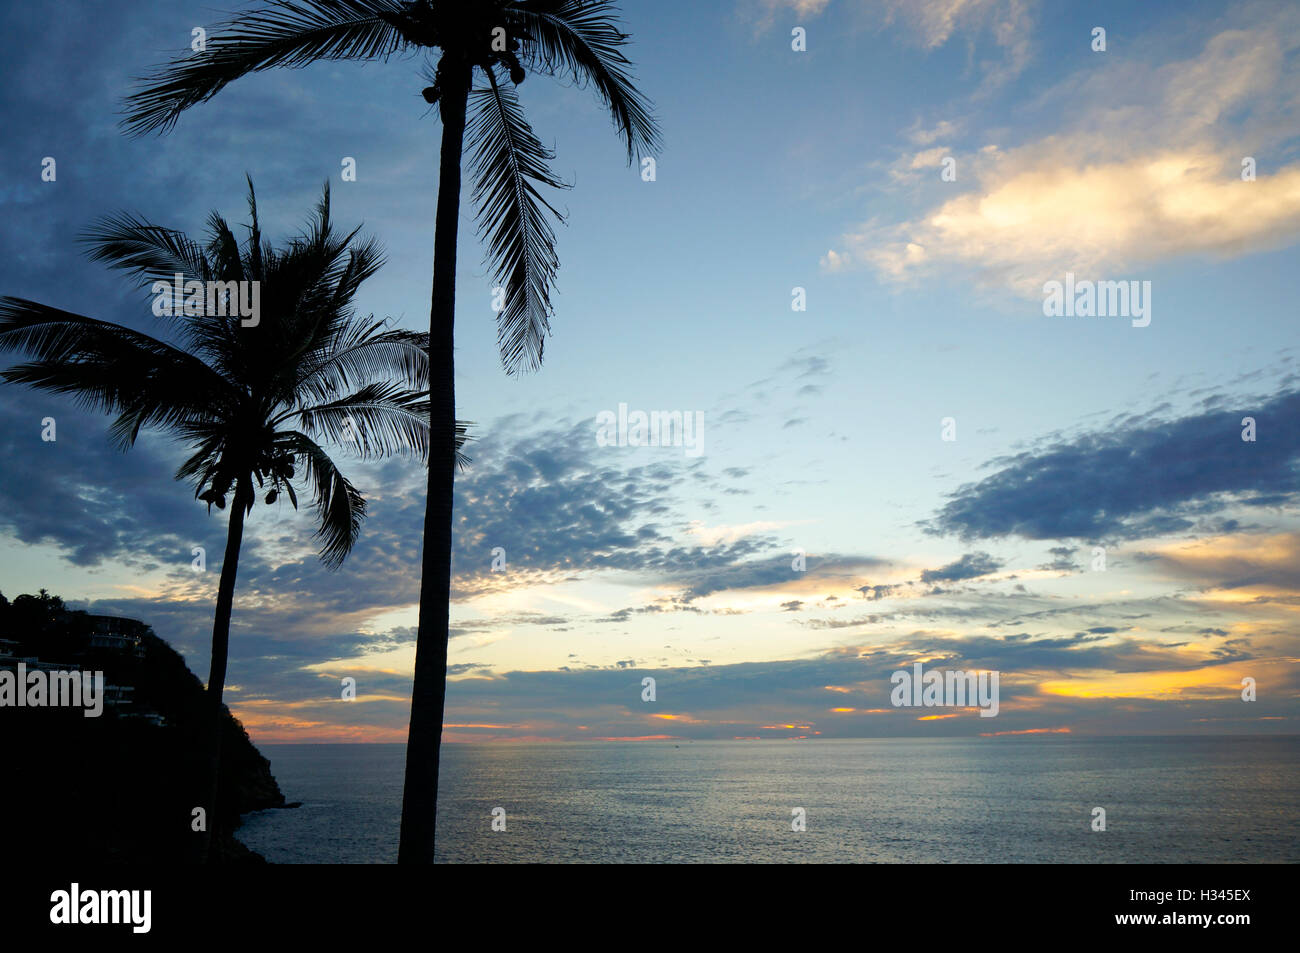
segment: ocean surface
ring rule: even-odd
[[[1300,862],[1300,737],[1039,738],[978,739],[555,743],[444,745],[438,811],[438,862],[756,863],[1223,863]],[[249,814],[236,836],[272,863],[390,863],[396,860],[404,763],[404,745],[261,745],[287,799],[302,807]],[[1106,831],[1091,830],[1094,807],[1106,809]],[[794,808],[805,809],[806,831],[791,831]],[[505,831],[492,831],[493,808],[505,808]]]

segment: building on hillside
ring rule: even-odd
[[[134,686],[124,686],[109,684],[104,686],[104,706],[111,709],[117,709],[132,705],[133,701]]]
[[[90,647],[94,649],[103,649],[131,654],[143,658],[145,651],[143,636],[147,627],[137,620],[114,616],[92,615],[89,618],[91,624]]]

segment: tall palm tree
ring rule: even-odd
[[[365,512],[365,500],[318,441],[343,443],[364,458],[407,452],[426,459],[429,446],[427,337],[358,316],[351,305],[360,285],[382,265],[382,252],[374,240],[354,241],[357,231],[339,235],[331,223],[328,185],[306,232],[279,251],[261,237],[255,196],[250,179],[248,237],[242,248],[225,220],[215,211],[209,217],[206,244],[128,214],[102,219],[84,235],[91,257],[168,289],[155,298],[154,314],[170,313],[171,341],[22,298],[0,297],[0,353],[22,352],[33,359],[0,372],[5,381],[72,396],[82,406],[117,415],[108,433],[123,450],[131,448],[142,428],[155,428],[183,440],[193,451],[174,475],[195,485],[195,498],[229,511],[227,541],[220,574],[207,687],[211,718],[201,799],[209,822],[195,853],[205,861],[214,824],[230,619],[245,518],[262,492],[270,505],[283,493],[297,509],[294,477],[300,470],[313,495],[324,564],[338,569],[356,541]],[[187,281],[257,283],[258,313],[246,318],[234,307],[187,306],[169,293],[177,274]]]
[[[439,106],[443,125],[436,215],[429,354],[433,380],[430,423],[433,454],[428,480],[418,632],[398,862],[428,863],[433,861],[439,753],[444,709],[451,565],[455,422],[453,346],[456,254],[463,146],[467,135],[473,147],[472,168],[478,225],[505,300],[498,314],[498,342],[503,363],[510,374],[540,366],[551,312],[550,290],[558,264],[550,219],[561,217],[539,192],[537,186],[564,187],[546,165],[553,156],[539,141],[525,118],[515,89],[531,71],[592,86],[626,142],[628,161],[658,149],[659,131],[648,102],[634,87],[613,0],[281,0],[238,16],[213,30],[205,54],[186,53],[166,65],[127,101],[126,126],[137,134],[171,129],[185,109],[210,98],[239,76],[276,67],[301,67],[320,60],[382,60],[397,52],[425,55],[431,84],[422,91],[425,101]]]

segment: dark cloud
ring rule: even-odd
[[[903,587],[900,585],[872,585],[868,584],[855,588],[869,601],[878,601],[892,594]]]
[[[591,620],[598,623],[615,622],[626,622],[632,615],[677,612],[687,612],[700,614],[704,611],[696,607],[676,602],[660,602],[637,607],[626,607],[616,611],[605,617]]]
[[[462,598],[518,585],[521,581],[575,577],[583,573],[612,570],[643,574],[660,579],[688,581],[735,569],[740,562],[775,549],[778,541],[769,536],[753,536],[709,546],[682,546],[673,541],[690,525],[682,508],[702,490],[724,490],[727,484],[707,472],[701,463],[679,455],[652,459],[618,448],[597,446],[590,420],[540,431],[521,429],[519,419],[502,421],[475,445],[473,466],[457,481],[455,504],[455,597]],[[494,547],[505,550],[506,572],[491,572]],[[736,479],[742,472],[729,467],[724,479]]]
[[[959,560],[934,570],[923,570],[920,577],[921,582],[927,584],[940,581],[957,581],[974,578],[990,574],[1000,569],[1003,564],[987,553],[977,552],[964,555]]]
[[[1081,567],[1073,560],[1073,555],[1076,551],[1075,547],[1060,546],[1050,548],[1049,552],[1054,556],[1053,562],[1037,567],[1042,570],[1059,571],[1065,572],[1077,570]]]
[[[1151,421],[1149,417],[1128,420],[1119,430],[1085,435],[1047,448],[993,461],[997,473],[959,489],[926,528],[932,533],[953,534],[968,539],[1016,535],[1031,539],[1076,539],[1087,540],[1148,538],[1199,528],[1229,506],[1272,507],[1294,502],[1300,486],[1300,426],[1300,392],[1293,391],[1266,400],[1168,421]],[[1252,416],[1258,425],[1256,442],[1242,441],[1243,417]]]
[[[0,526],[26,544],[53,543],[61,548],[72,565],[94,567],[109,559],[141,568],[147,565],[190,566],[192,546],[204,546],[213,558],[219,558],[224,535],[224,518],[207,518],[205,506],[194,501],[192,489],[171,479],[178,459],[161,440],[145,439],[125,454],[108,445],[106,418],[81,412],[69,399],[0,384],[0,457],[4,462],[4,479],[0,483]],[[53,418],[55,441],[42,441],[43,419]]]
[[[723,591],[779,586],[799,580],[813,580],[845,584],[861,573],[888,565],[887,561],[873,558],[832,554],[806,557],[806,569],[797,572],[793,567],[791,556],[783,554],[692,572],[685,576],[679,575],[685,583],[682,598],[688,601]]]
[[[449,629],[450,637],[457,637],[500,628],[527,625],[559,626],[571,621],[564,617],[544,615],[532,612],[514,612],[496,615],[491,618],[459,622]],[[416,629],[412,627],[404,630],[392,630],[396,632],[403,631],[409,633],[409,641],[414,642],[416,637]]]

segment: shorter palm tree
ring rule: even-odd
[[[268,505],[284,494],[296,509],[295,477],[301,472],[315,502],[321,560],[336,570],[355,544],[365,512],[365,500],[321,445],[322,440],[348,446],[364,458],[407,452],[428,461],[429,429],[427,335],[385,328],[382,322],[355,314],[352,303],[360,285],[382,265],[382,253],[375,240],[356,241],[357,230],[339,235],[331,223],[328,184],[305,233],[278,250],[262,239],[251,178],[248,235],[242,246],[219,213],[210,214],[206,244],[127,214],[103,219],[84,236],[91,258],[130,272],[156,292],[154,314],[170,316],[170,341],[21,298],[0,297],[0,352],[23,352],[32,359],[0,371],[3,380],[71,396],[82,406],[117,415],[108,433],[123,450],[131,448],[143,427],[156,428],[181,439],[193,451],[176,472],[176,478],[194,483],[196,499],[229,511],[228,535],[218,588],[207,693],[211,707],[210,743],[202,800],[209,823],[195,851],[205,861],[214,824],[230,620],[244,523],[260,492]],[[216,286],[233,298],[235,289],[259,305],[255,316],[204,295],[188,308],[170,293],[176,281],[251,283]]]

